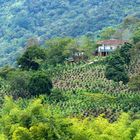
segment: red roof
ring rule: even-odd
[[[112,40],[105,40],[97,42],[97,44],[111,45],[121,45],[125,43],[126,42],[128,41],[124,40],[110,39]]]

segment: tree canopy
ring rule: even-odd
[[[41,48],[38,46],[31,46],[27,48],[24,53],[18,60],[18,62],[17,62],[20,67],[21,68],[27,70],[31,70],[29,69],[35,70],[39,69],[40,65],[40,63],[46,59],[46,54],[43,48]]]

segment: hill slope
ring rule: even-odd
[[[25,44],[25,41],[29,38],[34,36],[36,37],[40,37],[41,40],[57,36],[79,36],[85,34],[89,32],[93,32],[101,29],[107,26],[112,26],[120,23],[125,16],[136,13],[140,9],[140,4],[139,0],[98,0],[57,0],[25,0],[20,1],[14,0],[1,0],[0,5],[0,46],[1,46],[0,51],[0,58],[1,56],[0,65],[14,62],[16,57],[21,53],[22,48]]]

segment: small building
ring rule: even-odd
[[[109,53],[114,51],[118,48],[120,48],[123,44],[127,42],[128,41],[123,40],[111,39],[109,40],[105,40],[97,42],[97,43],[99,46],[96,51],[95,54],[99,56],[105,56],[109,54]]]
[[[68,58],[66,58],[66,61],[69,62],[76,62],[85,61],[89,58],[85,55],[84,51],[78,52],[79,51],[75,52]]]

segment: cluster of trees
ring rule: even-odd
[[[56,38],[48,40],[43,46],[40,46],[36,40],[34,39],[29,40],[29,41],[26,48],[24,52],[17,60],[17,66],[16,68],[12,68],[7,66],[0,69],[0,75],[3,80],[9,85],[7,88],[7,94],[10,94],[9,93],[15,98],[21,97],[25,98],[26,97],[37,96],[41,94],[45,94],[49,95],[50,94],[53,87],[51,79],[51,75],[48,74],[48,70],[49,68],[52,72],[57,65],[62,65],[66,62],[66,58],[72,57],[76,54],[74,53],[82,52],[84,49],[84,55],[86,55],[88,59],[92,56],[92,52],[96,47],[96,45],[93,40],[89,37],[88,37],[83,36],[83,37],[78,39],[74,39],[69,37],[61,38]]]
[[[20,97],[25,98],[30,98],[33,96],[39,96],[40,94],[44,94],[48,95],[50,94],[53,87],[53,86],[52,82],[47,73],[39,70],[37,71],[24,71],[19,69],[15,69],[3,68],[5,69],[1,69],[0,75],[1,77],[0,82],[1,80],[1,91],[4,92],[6,92],[1,95],[1,99],[2,98],[6,95],[14,96],[12,97],[15,99],[16,99]]]
[[[136,121],[131,120],[129,115],[124,113],[120,117],[117,121],[113,123],[109,123],[109,121],[102,116],[95,118],[92,117],[84,119],[73,118],[71,117],[69,118],[65,117],[57,110],[54,111],[52,107],[48,105],[44,104],[43,104],[41,99],[30,100],[29,102],[25,102],[24,100],[20,100],[15,103],[11,98],[6,97],[5,101],[4,102],[3,107],[0,112],[0,138],[3,140],[8,140],[6,139],[13,140],[49,140],[93,140],[91,139],[98,140],[103,140],[107,139],[118,140],[139,140],[140,138],[140,120],[134,120]]]
[[[129,86],[131,90],[138,91],[140,91],[140,72],[139,74],[140,68],[140,62],[139,64],[140,54],[139,56],[140,52],[140,31],[139,29],[135,31],[133,38],[134,42],[134,46],[131,52],[131,56],[132,56],[131,60],[131,64],[130,71],[131,71],[133,72],[129,82]]]
[[[38,70],[40,67],[40,65],[43,65],[47,67],[47,65],[51,65],[55,66],[59,64],[64,64],[67,58],[72,57],[77,53],[82,52],[83,52],[86,57],[89,58],[91,57],[93,52],[96,48],[97,47],[95,43],[92,39],[92,38],[85,36],[83,36],[83,37],[75,39],[75,38],[66,37],[62,38],[56,38],[48,40],[43,46],[38,45],[40,44],[35,45],[35,44],[30,42],[29,44],[34,44],[28,47],[27,47],[23,55],[19,58],[17,63],[19,66],[21,68],[25,70],[30,70],[30,69],[34,70]]]
[[[138,73],[131,78],[129,78],[129,72],[128,68],[135,70],[133,69],[138,66],[135,65],[138,65],[139,53],[139,49],[140,43],[139,45],[140,39],[140,32],[139,25],[140,21],[138,18],[134,17],[130,17],[126,19],[125,20],[123,25],[124,30],[126,28],[132,31],[130,32],[133,33],[131,40],[131,43],[133,44],[126,43],[118,50],[109,56],[107,59],[106,76],[107,78],[118,82],[118,81],[122,81],[127,84],[130,79],[129,86],[134,90],[139,90],[138,86],[139,87],[140,86],[139,81],[139,73]],[[100,35],[105,34],[106,38],[107,36],[106,31],[107,29]],[[132,26],[130,29],[129,25],[130,27],[129,23],[133,25]],[[109,29],[110,31],[112,30],[110,29]],[[134,60],[135,62],[135,63],[133,62]],[[109,34],[108,31],[107,33]]]
[[[108,79],[116,81],[116,82],[123,81],[123,83],[128,83],[129,79],[128,73],[126,69],[130,62],[131,58],[130,51],[133,46],[132,44],[126,43],[118,50],[117,50],[107,58],[107,63],[106,72],[105,74]]]

